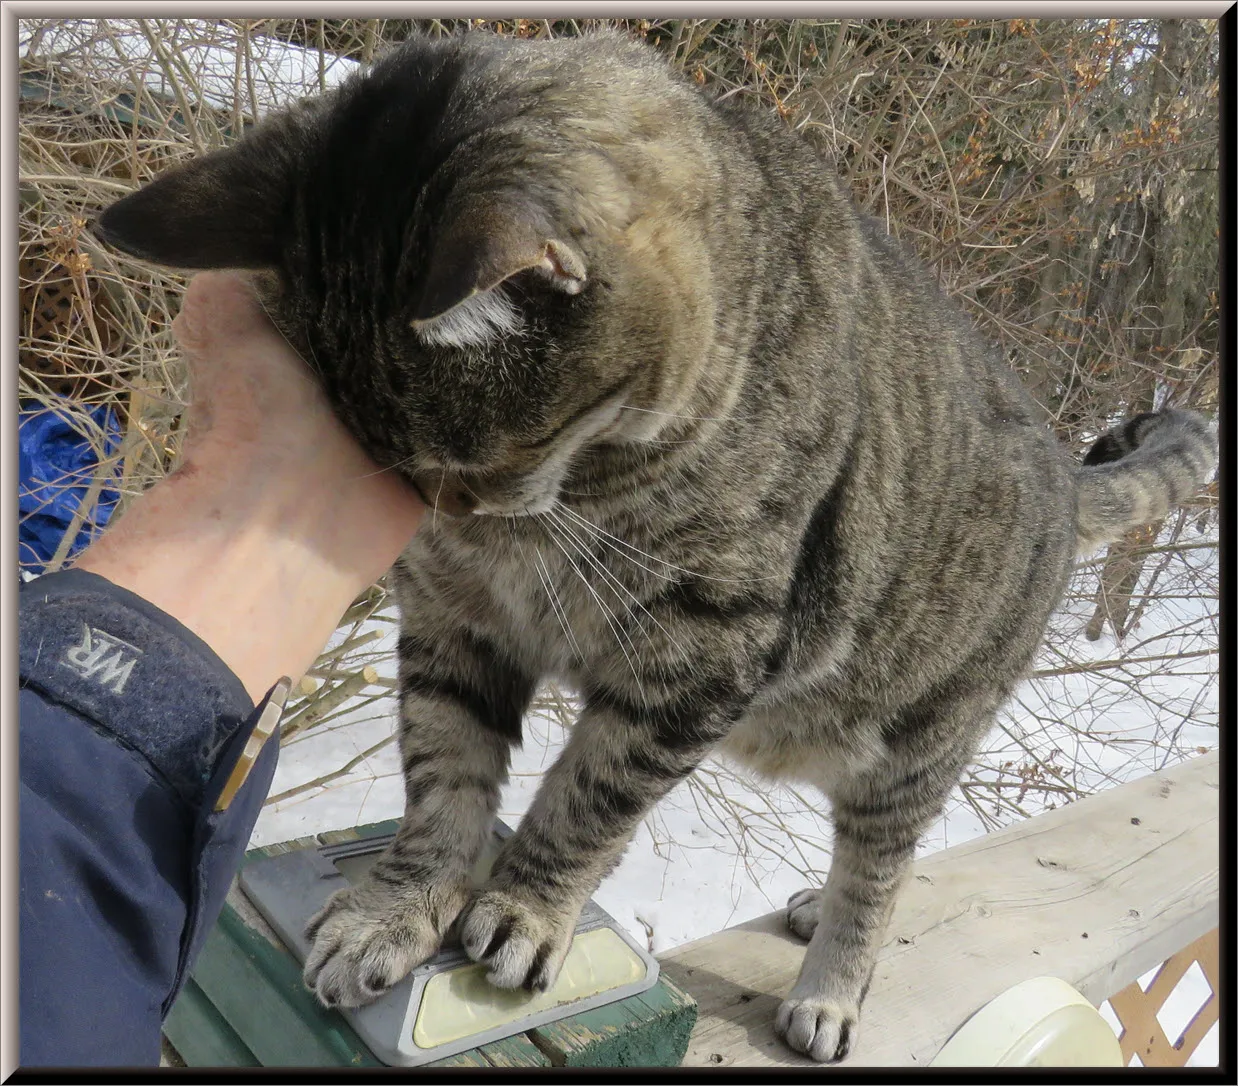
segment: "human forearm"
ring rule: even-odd
[[[386,568],[417,529],[421,509],[394,483],[371,485],[366,493],[343,494],[297,493],[295,487],[242,496],[191,465],[138,498],[120,521],[85,552],[76,567],[104,576],[172,615],[206,642],[242,681],[252,698],[257,702],[281,675],[298,678],[312,663],[349,603]],[[374,532],[356,540],[355,524],[368,520]],[[346,537],[339,525],[350,525]]]

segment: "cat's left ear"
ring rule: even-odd
[[[578,294],[588,282],[584,256],[575,245],[554,235],[541,216],[520,208],[493,203],[483,208],[472,207],[455,216],[435,241],[419,298],[412,309],[413,327],[424,340],[459,345],[480,344],[517,329],[521,317],[513,302],[496,288],[517,274],[532,270],[554,289],[566,294]]]
[[[220,150],[173,169],[107,208],[93,225],[94,232],[107,244],[138,258],[166,266],[189,269],[263,269],[276,265],[280,257],[280,223],[286,200],[288,170],[282,153],[260,141],[246,140],[234,147]]]

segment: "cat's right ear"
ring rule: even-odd
[[[106,209],[94,225],[94,231],[102,241],[129,255],[157,264],[186,269],[263,269],[277,264],[279,257],[279,223],[287,189],[287,173],[276,156],[258,156],[248,142],[212,153],[169,171]]]
[[[583,291],[588,277],[584,257],[573,244],[555,237],[556,231],[539,209],[524,200],[510,198],[467,202],[441,228],[429,258],[419,297],[412,307],[412,328],[424,343],[460,347],[480,346],[517,330],[523,322],[518,308],[500,287],[518,273],[533,271],[552,289],[571,296]]]

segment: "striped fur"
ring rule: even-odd
[[[1178,411],[1136,421],[1097,447],[1106,463],[1077,467],[1057,444],[1014,377],[915,261],[855,210],[811,149],[772,118],[702,95],[645,49],[612,35],[543,43],[468,36],[410,43],[337,92],[259,127],[238,146],[154,183],[106,214],[100,227],[114,244],[168,263],[257,267],[270,312],[318,372],[341,417],[378,461],[405,474],[435,508],[391,576],[401,609],[400,736],[408,800],[401,832],[365,882],[336,896],[314,922],[305,979],[328,1006],[370,1001],[432,952],[452,923],[495,984],[540,989],[554,982],[579,911],[651,807],[710,754],[733,758],[772,778],[814,784],[831,802],[837,841],[827,884],[792,898],[788,922],[809,942],[802,973],[776,1021],[791,1047],[828,1062],[847,1055],[884,925],[918,841],[1031,660],[1081,540],[1088,544],[1186,497],[1208,470],[1200,422]],[[581,692],[582,716],[483,889],[470,893],[467,875],[493,817],[531,691],[551,677]],[[411,325],[496,288],[519,311],[516,318],[419,337]]]

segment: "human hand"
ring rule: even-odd
[[[376,466],[336,419],[311,372],[266,318],[248,287],[233,275],[211,272],[194,278],[173,327],[190,367],[192,394],[182,466],[146,493],[80,557],[76,566],[106,577],[155,604],[200,635],[237,674],[257,701],[282,674],[295,678],[308,669],[351,600],[390,566],[417,530],[425,506],[401,478]]]
[[[223,513],[235,523],[261,517],[283,536],[301,542],[340,569],[353,572],[361,589],[385,572],[415,532],[423,506],[415,491],[398,475],[379,469],[334,415],[312,371],[279,334],[243,281],[227,273],[207,272],[193,278],[172,328],[188,362],[193,400],[188,415],[182,470],[207,475],[226,485],[230,503]]]

